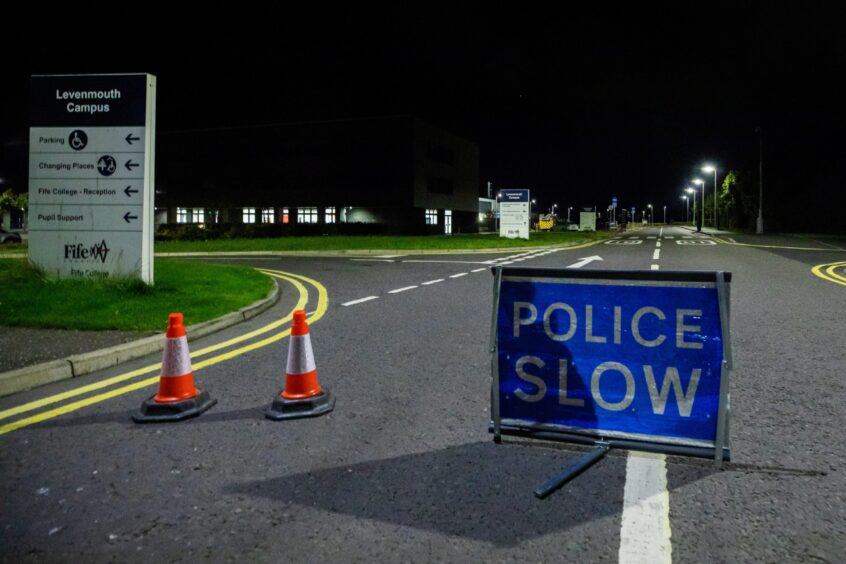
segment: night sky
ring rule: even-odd
[[[553,15],[551,3],[514,12],[482,4],[472,9],[427,4],[389,11],[326,8],[318,13],[269,12],[226,3],[226,12],[209,8],[210,24],[200,23],[196,14],[167,11],[124,19],[114,4],[105,15],[72,15],[59,21],[34,14],[4,26],[5,67],[0,94],[0,175],[8,185],[25,186],[29,75],[65,73],[149,72],[158,76],[158,131],[412,113],[480,143],[480,192],[489,180],[494,188],[525,187],[547,208],[555,201],[561,206],[608,205],[613,194],[627,207],[670,206],[670,216],[681,218],[681,192],[691,177],[702,176],[713,191],[713,175],[698,172],[703,162],[717,163],[721,176],[727,169],[758,170],[757,125],[764,130],[764,199],[773,224],[785,229],[830,230],[846,190],[846,10],[842,2],[801,2],[786,8],[772,2],[696,3],[694,7],[632,1],[624,6],[592,3],[590,10],[562,3]],[[846,213],[836,229],[846,232]]]

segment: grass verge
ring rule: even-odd
[[[148,286],[137,280],[50,280],[28,265],[26,259],[0,259],[0,325],[89,330],[126,330],[130,331],[165,330],[169,312],[183,312],[187,325],[209,320],[248,305],[266,296],[273,284],[268,277],[250,268],[168,259],[155,259],[155,286]]]
[[[531,233],[531,240],[501,238],[495,235],[464,234],[435,236],[331,236],[263,238],[257,239],[223,239],[203,241],[179,241],[157,242],[155,246],[155,252],[245,252],[268,251],[330,251],[385,250],[410,251],[421,250],[463,250],[508,248],[547,245],[575,245],[608,237],[606,232],[544,232]]]

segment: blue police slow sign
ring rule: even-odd
[[[494,330],[495,346],[492,422],[495,433],[539,431],[625,441],[621,446],[719,458],[727,454],[728,365],[730,358],[728,336],[728,273],[591,271],[500,267],[497,272]]]

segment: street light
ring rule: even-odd
[[[704,227],[704,185],[705,184],[704,180],[696,178],[692,180],[692,182],[701,186],[701,199],[702,203],[701,208],[701,222],[697,228],[697,232],[701,231],[701,228]]]
[[[568,225],[570,222],[570,213],[573,208],[570,206],[567,211],[567,219]]]
[[[652,209],[653,208],[652,204],[648,204],[647,206],[649,209],[649,222],[650,224],[654,224],[653,214]]]
[[[697,209],[696,204],[696,192],[694,188],[692,188],[688,187],[687,189],[686,187],[686,192],[694,194],[693,195],[693,223],[695,224],[696,213]]]
[[[714,178],[714,219],[713,223],[715,229],[718,228],[717,213],[717,170],[715,166],[707,165],[702,167],[702,171],[707,173],[709,172],[713,172]]]
[[[685,222],[689,221],[689,200],[688,196],[684,195],[681,197],[686,203],[686,209]]]
[[[665,226],[667,224],[666,215],[666,211],[667,207],[665,204],[663,207],[664,223]]]

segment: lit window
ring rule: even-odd
[[[297,208],[297,223],[318,223],[318,208],[314,207],[307,207],[305,208]]]
[[[252,224],[256,222],[256,212],[255,208],[242,208],[242,222],[246,224]]]
[[[289,208],[285,207],[282,210],[281,220],[283,224],[288,224],[290,220],[290,215]]]
[[[437,225],[438,219],[437,209],[426,209],[425,214],[425,221],[426,225]]]
[[[176,223],[188,223],[188,208],[177,208]]]
[[[193,208],[191,215],[191,223],[197,223],[201,224],[205,223],[205,210],[201,208]]]
[[[325,223],[327,224],[336,223],[336,207],[327,207],[325,210]]]
[[[452,234],[452,210],[444,210],[444,234]]]
[[[261,223],[275,223],[274,209],[272,208],[263,208],[261,214]]]

